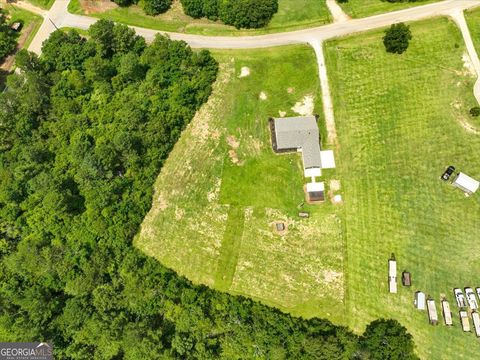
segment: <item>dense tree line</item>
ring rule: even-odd
[[[90,28],[88,41],[75,32],[55,31],[44,44],[42,58],[22,50],[18,55],[17,64],[22,71],[8,78],[8,91],[0,95],[0,333],[3,341],[52,341],[56,358],[89,359],[329,359],[370,358],[382,347],[380,356],[396,353],[382,348],[386,340],[398,352],[397,342],[411,356],[413,343],[403,326],[395,322],[386,325],[383,319],[360,339],[346,329],[320,319],[302,320],[242,297],[236,297],[193,284],[132,247],[132,240],[151,204],[153,184],[160,168],[183,129],[208,97],[217,72],[217,63],[207,51],[194,52],[184,43],[159,36],[149,46],[128,27],[101,20]],[[387,357],[391,359],[411,359],[411,357]]]
[[[181,0],[184,11],[187,15],[197,18],[207,17],[212,20],[219,19],[228,25],[232,25],[238,28],[258,28],[266,26],[273,16],[278,10],[278,0]]]
[[[0,8],[0,61],[10,54],[15,50],[17,43],[17,34],[11,29],[9,24],[7,20],[7,12]]]
[[[273,16],[278,10],[278,0],[180,0],[184,11],[188,15],[194,18],[201,18],[205,17],[211,20],[220,20],[226,24],[235,26],[237,28],[258,28],[266,26]],[[128,6],[134,3],[138,3],[148,15],[156,15],[169,10],[173,0],[111,0],[121,6]]]

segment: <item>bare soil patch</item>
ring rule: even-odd
[[[100,13],[117,8],[119,6],[112,1],[108,0],[79,0],[81,8],[82,8],[85,14],[89,14]]]

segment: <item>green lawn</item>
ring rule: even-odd
[[[338,322],[342,321],[344,314],[343,248],[341,206],[334,206],[329,201],[319,206],[303,205],[302,209],[310,212],[310,219],[298,218],[299,207],[304,201],[301,157],[297,154],[275,155],[271,148],[268,118],[284,110],[287,115],[295,115],[291,108],[306,96],[313,96],[316,112],[321,113],[319,86],[316,63],[313,51],[304,45],[263,50],[213,52],[222,65],[213,95],[183,134],[162,170],[157,182],[153,205],[135,242],[136,246],[197,283],[203,283],[218,289],[251,297],[297,315],[309,316],[320,315]],[[273,230],[274,223],[279,220],[288,223],[288,233],[282,237]],[[249,67],[250,76],[240,78],[241,67]],[[327,186],[335,172],[326,173]]]
[[[355,18],[365,17],[387,12],[399,10],[415,6],[424,5],[426,4],[441,1],[439,0],[423,0],[416,2],[408,2],[390,3],[384,0],[348,0],[348,2],[340,4],[344,11],[352,17]]]
[[[476,8],[465,13],[467,22],[470,30],[473,41],[476,47],[478,53],[480,54],[480,8]]]
[[[319,26],[330,22],[330,15],[324,0],[279,0],[279,9],[266,28],[255,30],[238,30],[231,26],[224,25],[220,22],[215,22],[205,19],[194,19],[184,14],[179,1],[175,1],[172,7],[168,12],[154,17],[146,15],[141,8],[135,5],[128,7],[111,9],[101,13],[93,13],[88,15],[100,18],[104,18],[130,25],[138,26],[165,31],[192,33],[208,35],[250,35],[275,32],[287,31],[313,26]],[[71,0],[68,8],[71,13],[83,14],[83,10],[80,5],[78,0]]]
[[[43,9],[50,9],[53,4],[56,1],[54,0],[25,0],[27,1],[34,5],[39,7]]]
[[[453,23],[445,19],[436,19],[411,25],[414,38],[408,51],[400,56],[385,53],[381,40],[383,32],[379,31],[330,42],[326,46],[327,65],[331,82],[339,141],[337,170],[343,186],[345,205],[345,233],[347,252],[346,280],[348,325],[359,332],[371,320],[380,317],[392,317],[401,321],[414,336],[419,354],[425,359],[472,359],[480,356],[480,344],[473,334],[466,334],[461,331],[452,293],[453,287],[480,286],[480,241],[480,194],[467,198],[458,190],[438,179],[446,166],[452,164],[474,177],[480,178],[480,135],[467,131],[466,124],[480,128],[480,123],[469,118],[468,111],[475,102],[472,92],[475,76],[465,67],[462,57],[466,52],[460,33]],[[416,311],[412,303],[415,290],[421,290],[430,295],[439,303],[440,294],[446,294],[452,305],[454,324],[453,328],[429,326],[425,312]],[[410,288],[400,287],[397,295],[387,293],[387,261],[391,253],[396,253],[399,273],[407,268],[412,274],[414,285]]]

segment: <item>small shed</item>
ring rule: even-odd
[[[397,270],[396,261],[393,257],[388,261],[389,267],[389,292],[392,293],[397,293],[397,285],[396,278]]]
[[[324,195],[325,187],[323,182],[310,182],[312,183],[307,183],[306,187],[309,201],[313,202],[324,201],[325,197]]]
[[[438,323],[438,316],[436,308],[435,301],[431,298],[430,297],[427,301],[427,305],[428,313],[429,320],[431,325],[437,325]]]
[[[470,326],[468,316],[468,312],[463,310],[459,312],[462,328],[464,332],[469,332],[470,330]]]
[[[480,182],[465,174],[461,172],[456,176],[456,177],[453,182],[453,185],[458,188],[465,192],[465,194],[470,195],[476,192],[480,186]]]
[[[447,300],[446,299],[442,299],[441,301],[442,311],[444,319],[445,325],[450,326],[453,324],[452,320],[452,316],[449,304]]]
[[[11,24],[11,29],[16,32],[19,32],[22,28],[23,24],[20,22],[13,22],[15,23]]]
[[[409,272],[405,270],[405,271],[402,272],[402,282],[403,286],[411,286],[411,276],[410,272]]]
[[[425,310],[425,294],[421,291],[417,291],[415,294],[415,298],[414,302],[415,306],[418,310]]]

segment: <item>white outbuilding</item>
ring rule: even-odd
[[[456,176],[456,177],[453,182],[453,185],[465,192],[468,196],[476,192],[480,186],[480,182],[465,174],[461,172]]]

